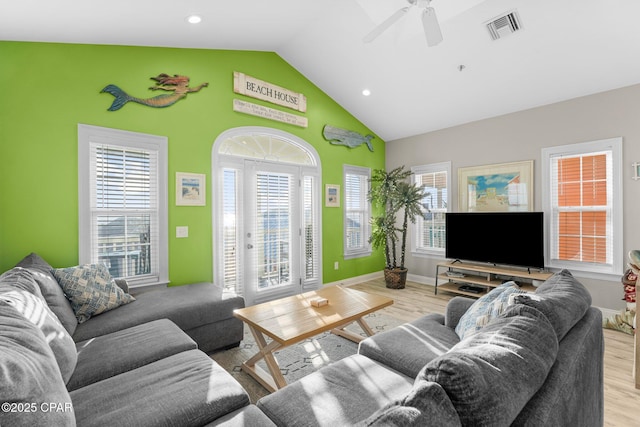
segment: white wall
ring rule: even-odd
[[[457,169],[463,167],[534,159],[534,187],[535,210],[542,210],[541,193],[541,148],[616,137],[623,137],[624,254],[633,249],[640,249],[640,182],[632,179],[632,162],[640,162],[640,85],[627,87],[489,119],[393,141],[386,143],[386,166],[389,170],[404,163],[407,167],[445,161],[452,161],[452,211],[457,211]],[[625,308],[620,280],[608,281],[580,278],[593,295],[593,305],[614,310]],[[415,257],[408,254],[407,266],[411,275],[422,276],[431,282],[434,278],[436,263],[442,259]]]

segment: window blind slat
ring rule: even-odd
[[[424,195],[422,201],[423,215],[417,219],[416,248],[426,250],[444,250],[446,241],[446,233],[445,214],[447,210],[448,191],[447,186],[447,171],[435,171],[433,172],[427,172],[417,173],[414,178],[414,182],[423,189]]]
[[[612,151],[567,156],[559,155],[551,156],[551,169],[552,183],[551,187],[552,215],[551,219],[554,238],[551,247],[551,256],[553,260],[584,262],[599,264],[611,264],[613,251],[611,235],[612,225],[611,219],[612,205],[611,185],[612,179]]]
[[[310,176],[305,176],[303,180],[303,203],[304,245],[305,259],[303,260],[304,264],[304,280],[311,280],[319,278],[319,266],[317,261],[319,256],[319,239],[317,227],[317,220],[315,216],[314,202],[315,198],[314,191],[314,178]]]
[[[344,199],[345,203],[344,222],[344,250],[346,255],[364,253],[368,253],[369,249],[368,225],[369,217],[369,202],[367,199],[370,173],[368,169],[359,169],[352,167],[345,172],[344,179]]]
[[[123,148],[104,144],[91,143],[91,175],[94,181],[91,191],[90,206],[92,221],[93,262],[104,263],[114,277],[134,278],[141,276],[158,276],[158,258],[159,232],[157,219],[159,214],[158,195],[158,152]]]

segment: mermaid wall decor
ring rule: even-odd
[[[131,96],[117,86],[112,84],[107,85],[100,93],[106,92],[116,97],[107,111],[115,111],[120,109],[128,102],[133,102],[152,107],[159,108],[163,108],[172,105],[190,93],[199,92],[203,87],[207,87],[208,83],[203,83],[193,88],[189,87],[190,78],[187,76],[176,75],[172,76],[162,73],[155,77],[150,78],[156,81],[156,85],[149,88],[151,90],[160,90],[174,92],[170,94],[164,94],[149,98],[144,99]]]

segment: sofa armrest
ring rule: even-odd
[[[461,317],[476,300],[476,299],[469,298],[460,296],[456,296],[450,300],[445,310],[445,326],[455,329]]]

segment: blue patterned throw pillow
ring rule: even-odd
[[[493,319],[499,316],[510,304],[510,299],[513,294],[525,294],[515,282],[509,281],[498,286],[477,300],[472,305],[461,317],[455,329],[455,331],[462,341],[466,337],[473,335],[484,327]]]
[[[135,300],[134,297],[124,292],[117,284],[103,264],[87,264],[74,267],[54,269],[53,273],[60,284],[66,296],[70,301],[79,323],[83,323],[92,316],[108,311]]]

